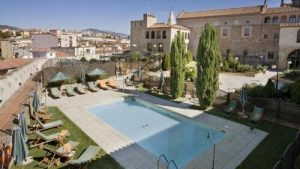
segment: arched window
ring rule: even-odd
[[[297,43],[300,43],[300,28],[297,32]]]
[[[286,23],[287,21],[287,16],[281,16],[280,21],[280,23]]]
[[[151,33],[151,39],[155,39],[155,32],[153,30]]]
[[[187,39],[187,32],[185,32],[185,39]]]
[[[297,19],[298,18],[294,15],[293,15],[289,17],[289,21],[287,22],[292,23],[296,23]]]
[[[146,33],[145,38],[148,39],[149,39],[149,35],[150,37],[149,32],[150,31],[146,31]]]
[[[166,39],[167,37],[166,31],[163,31],[163,39]]]
[[[274,18],[273,16],[272,23],[278,23],[279,21],[279,17],[275,16]]]
[[[156,39],[160,39],[161,37],[161,33],[162,32],[158,31],[156,33]]]
[[[271,23],[271,18],[270,17],[266,17],[264,20],[264,23]]]

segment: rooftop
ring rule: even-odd
[[[9,59],[1,60],[0,63],[0,70],[5,70],[18,68],[23,66],[33,61],[29,59],[12,58],[7,58]]]
[[[189,30],[189,29],[183,26],[175,24],[160,23],[156,23],[152,25],[147,28],[153,29],[164,28],[171,28],[178,29]]]
[[[183,19],[198,18],[211,17],[226,16],[237,15],[256,14],[262,14],[262,9],[263,6],[251,6],[247,7],[232,8],[224,9],[219,9],[203,11],[189,12],[182,11],[177,17],[177,19]],[[264,14],[273,14],[285,12],[300,12],[300,8],[296,7],[288,6],[284,6],[282,7],[270,8],[266,8],[266,9],[263,13]]]

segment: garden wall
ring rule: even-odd
[[[87,63],[70,65],[58,66],[52,67],[48,67],[44,68],[43,73],[44,73],[43,80],[45,82],[46,86],[50,80],[54,77],[56,73],[61,72],[68,76],[72,78],[79,78],[82,70],[83,68],[86,74],[87,73],[97,68],[104,70],[108,76],[114,76],[116,73],[116,63],[114,62],[106,62],[104,63],[98,62],[94,63]]]

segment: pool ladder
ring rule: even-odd
[[[169,168],[171,164],[177,169],[178,169],[178,168],[174,160],[171,160],[169,161],[164,154],[161,154],[158,159],[157,162],[157,169],[160,169],[160,162],[162,158],[164,159],[167,165],[167,169],[169,169]]]

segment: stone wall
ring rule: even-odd
[[[79,78],[81,73],[81,70],[84,69],[85,73],[87,73],[95,69],[96,68],[103,69],[109,77],[110,76],[114,76],[116,72],[116,63],[114,62],[109,62],[103,63],[97,62],[99,63],[91,63],[81,64],[69,65],[50,67],[44,68],[43,72],[44,74],[43,79],[46,85],[56,74],[56,73],[61,72],[68,76],[72,78]]]
[[[7,101],[23,84],[32,76],[39,71],[40,71],[43,65],[46,61],[45,59],[37,59],[32,62],[17,69],[13,70],[9,72],[5,75],[4,76],[0,76],[0,101],[1,99],[0,108],[3,104],[3,103]]]

